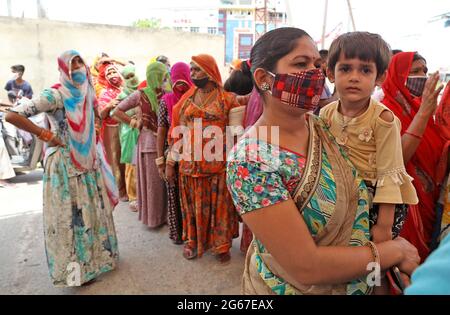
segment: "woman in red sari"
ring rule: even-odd
[[[190,144],[191,152],[184,152],[179,162],[179,183],[183,224],[184,258],[189,259],[202,256],[204,252],[211,249],[221,263],[230,261],[230,250],[232,246],[232,239],[238,237],[238,217],[226,184],[226,150],[220,142],[221,139],[225,140],[225,131],[229,121],[228,116],[231,109],[240,106],[233,94],[224,91],[221,77],[215,59],[208,55],[192,56],[191,69],[191,77],[195,86],[186,92],[174,108],[172,114],[172,123],[169,135],[170,153],[166,163],[166,176],[169,181],[173,181],[175,176],[174,150],[181,137],[177,131],[178,127],[189,130],[190,135],[181,135],[188,138],[183,140]],[[202,125],[200,131],[206,133],[208,129],[213,128],[223,131],[213,136],[218,140],[219,146],[223,148],[223,152],[215,151],[214,159],[210,160],[204,152],[209,152],[208,148],[212,139],[196,135],[194,129],[200,121]],[[202,151],[200,158],[195,151]]]
[[[100,74],[97,82],[103,86],[98,97],[99,110],[100,116],[102,120],[101,139],[105,149],[106,157],[112,168],[119,193],[120,201],[128,201],[125,180],[125,164],[120,163],[121,157],[120,135],[119,137],[120,126],[119,122],[110,116],[111,111],[116,107],[119,102],[118,99],[123,87],[123,80],[114,64],[109,63],[100,65]]]
[[[439,127],[434,123],[433,116],[437,107],[437,99],[442,87],[435,89],[440,76],[437,72],[427,80],[426,60],[415,52],[402,52],[394,56],[389,67],[387,77],[382,87],[385,96],[382,102],[402,121],[402,141],[404,161],[407,171],[414,179],[413,183],[417,192],[420,202],[418,206],[410,206],[407,218],[404,226],[401,235],[416,246],[423,262],[429,254],[433,231],[436,220],[436,207],[443,175],[438,173],[438,165],[443,153],[444,141],[439,133]]]

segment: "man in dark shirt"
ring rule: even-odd
[[[25,67],[22,65],[15,65],[11,67],[12,74],[13,73],[15,77],[6,83],[5,89],[8,93],[8,97],[11,103],[14,103],[17,98],[25,97],[31,99],[33,95],[33,91],[31,85],[27,81],[23,80],[23,75],[25,71]]]

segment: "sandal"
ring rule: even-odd
[[[138,206],[137,201],[131,201],[129,205],[130,210],[133,212],[138,212]]]
[[[179,239],[177,240],[172,240],[173,244],[176,245],[181,245],[185,243],[181,240]]]
[[[197,253],[196,249],[193,249],[186,245],[185,246],[183,252],[183,257],[188,260],[191,260],[197,257]]]
[[[128,196],[123,196],[118,199],[122,202],[128,202],[129,200]]]
[[[216,257],[218,261],[222,264],[226,264],[226,263],[230,262],[231,258],[231,256],[230,252],[225,252],[227,253],[222,253],[217,255]]]

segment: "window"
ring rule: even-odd
[[[240,45],[245,46],[250,46],[254,43],[252,43],[252,38],[250,37],[245,36],[241,36],[240,39]]]
[[[191,27],[190,30],[191,33],[199,33],[199,27]]]
[[[217,28],[215,27],[208,27],[208,34],[213,34],[213,35],[217,34]]]

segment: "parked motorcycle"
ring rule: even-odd
[[[13,104],[4,103],[0,103],[0,135],[4,138],[6,147],[11,159],[12,166],[16,173],[19,172],[32,171],[38,168],[39,162],[43,167],[43,155],[44,143],[34,135],[27,133],[19,132],[17,128],[5,121],[5,112],[14,106]],[[46,128],[47,124],[45,114],[43,113],[30,118],[32,122],[41,127]]]

